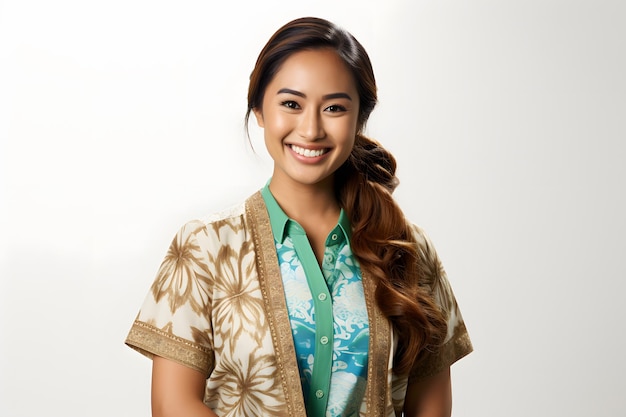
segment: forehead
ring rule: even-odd
[[[333,49],[322,49],[306,50],[297,52],[288,57],[283,63],[267,88],[268,92],[276,91],[282,88],[289,88],[308,94],[318,93],[322,95],[337,92],[345,92],[356,94],[356,86],[353,74],[344,62]]]

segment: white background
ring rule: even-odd
[[[0,416],[149,416],[150,362],[122,344],[173,235],[182,223],[237,203],[265,183],[271,168],[259,129],[252,129],[253,154],[243,132],[247,79],[262,45],[281,24],[304,15],[323,16],[347,28],[365,45],[375,66],[381,102],[370,121],[368,132],[396,153],[401,183],[397,195],[409,217],[428,231],[443,259],[475,345],[475,352],[453,366],[454,416],[625,416],[624,280],[626,95],[626,2],[616,0],[414,1],[275,1],[241,2],[116,0],[102,1],[12,1],[0,1]]]

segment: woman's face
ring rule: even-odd
[[[297,52],[290,56],[283,64],[265,90],[262,108],[254,110],[258,123],[264,130],[266,147],[274,162],[273,186],[332,186],[334,173],[346,160],[351,152],[355,139],[359,109],[359,97],[352,74],[333,49],[317,49]]]

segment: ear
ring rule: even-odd
[[[262,111],[260,108],[255,108],[254,107],[253,112],[257,121],[258,126],[262,128],[264,128],[264,123]]]

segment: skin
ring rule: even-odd
[[[264,129],[265,145],[274,162],[270,190],[285,213],[304,227],[317,259],[321,262],[327,235],[337,224],[340,208],[334,194],[334,174],[350,155],[358,129],[359,97],[352,73],[331,48],[296,52],[286,60],[266,88],[261,108],[253,109],[258,125]],[[154,356],[152,376],[152,417],[212,417],[217,415],[203,404],[206,377],[199,372],[164,358]],[[433,417],[450,416],[451,402],[450,375],[449,369],[433,377],[408,386],[404,411],[406,417]],[[313,153],[313,157],[300,155],[305,152]]]
[[[404,413],[404,417],[450,417],[452,409],[452,398],[450,368],[448,367],[443,371],[429,378],[413,383],[408,386],[405,398]]]
[[[257,122],[264,130],[265,144],[274,162],[274,168],[270,185],[270,190],[286,214],[295,220],[305,229],[317,258],[321,260],[327,235],[338,222],[340,208],[333,191],[334,173],[350,155],[355,139],[359,109],[359,97],[352,74],[335,52],[329,48],[298,52],[289,57],[266,88],[261,108],[253,109]],[[320,157],[309,158],[296,154],[293,146],[311,151],[324,151]]]
[[[175,362],[155,355],[153,359],[151,397],[152,417],[218,417],[203,402],[206,381],[206,377],[200,372]]]

